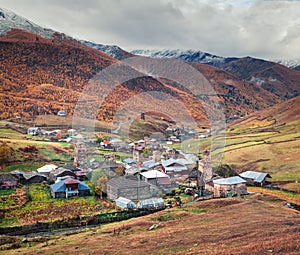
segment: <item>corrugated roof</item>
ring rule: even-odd
[[[176,160],[172,158],[171,158],[167,160],[162,160],[162,165],[164,166],[168,166],[176,162]]]
[[[70,170],[63,167],[60,167],[56,169],[51,172],[52,175],[53,173],[53,176],[57,176],[65,172],[67,172],[69,175],[74,176],[76,175]]]
[[[255,181],[253,182],[263,182],[266,177],[272,177],[267,173],[265,173],[253,171],[247,171],[245,172],[240,174],[241,177],[251,179]]]
[[[215,184],[226,185],[232,185],[236,184],[245,183],[246,181],[240,177],[238,176],[233,176],[235,177],[224,178],[216,180],[213,180],[214,185]]]
[[[143,166],[150,167],[155,166],[156,162],[153,160],[148,160],[150,161],[145,161],[143,162]]]
[[[169,177],[167,174],[160,172],[162,171],[154,170],[149,170],[149,171],[141,173],[141,175],[148,179],[156,178],[160,178]]]
[[[179,158],[181,159],[177,159],[177,163],[179,163],[183,165],[187,165],[194,164],[196,163],[193,161],[188,160],[184,158]]]
[[[150,170],[146,167],[133,166],[128,168],[127,168],[125,172],[126,172],[126,174],[130,175],[134,175],[140,172],[144,172]]]

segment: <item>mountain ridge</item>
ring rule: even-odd
[[[6,29],[5,36],[0,36],[1,64],[1,91],[3,98],[1,118],[10,117],[20,114],[24,108],[27,115],[49,113],[54,114],[62,107],[63,101],[62,94],[66,94],[70,99],[67,105],[67,109],[71,115],[74,109],[74,105],[82,89],[93,75],[103,68],[123,58],[134,56],[119,47],[92,43],[85,41],[79,41],[60,33],[51,30],[51,37],[44,37],[42,28],[37,25],[31,25],[24,30],[15,27],[21,27],[25,23],[31,22],[26,19],[15,17],[2,11],[2,17],[22,23]],[[277,103],[284,99],[282,96],[266,90],[237,72],[231,64],[240,60],[233,58],[226,62],[223,58],[211,54],[198,52],[192,56],[207,62],[204,64],[190,63],[197,69],[211,82],[215,89],[221,96],[221,100],[227,117],[235,115],[241,116]],[[143,79],[141,84],[136,81],[126,87],[122,85],[116,90],[121,95],[110,95],[111,99],[108,100],[99,113],[105,114],[104,119],[111,120],[113,113],[117,109],[117,105],[121,98],[127,98],[124,94],[133,95],[139,90],[139,86],[150,87],[156,87],[174,94],[190,103],[190,109],[194,115],[199,111],[199,116],[204,117],[204,114],[200,106],[196,104],[191,93],[183,90],[178,94],[170,88],[170,84],[157,84],[147,77],[148,86]],[[41,100],[50,97],[53,103],[44,105],[40,102],[33,106],[34,96]],[[226,66],[227,70],[222,70],[209,64],[214,60],[218,61],[219,65]],[[22,108],[18,107],[13,103],[19,101]],[[175,84],[171,83],[173,90],[177,89]],[[170,57],[177,52],[169,52]],[[57,100],[53,95],[60,95]],[[10,22],[5,24],[10,27]],[[206,98],[207,102],[212,98]],[[110,57],[114,54],[116,58]]]

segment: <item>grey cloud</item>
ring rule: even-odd
[[[132,0],[91,0],[87,1],[75,0],[54,0],[50,1],[42,0],[0,0],[0,6],[12,10],[37,23],[65,33],[80,39],[85,39],[100,43],[111,44],[116,44],[126,49],[139,48],[146,48],[151,49],[166,48],[197,49],[225,56],[243,56],[248,55],[265,58],[295,58],[300,57],[300,32],[299,28],[300,20],[300,2],[283,0],[230,0],[226,1],[216,0],[154,0],[150,1]]]

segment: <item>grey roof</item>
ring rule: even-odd
[[[126,169],[125,171],[127,175],[134,175],[138,173],[145,172],[149,170],[147,167],[142,167],[136,166],[138,167],[133,166],[131,167]]]
[[[67,172],[71,174],[73,176],[75,175],[74,172],[68,169],[63,167],[58,167],[60,168],[54,169],[55,170],[51,171],[51,173],[53,176],[57,176],[63,173],[63,172]]]
[[[46,180],[47,178],[48,177],[44,175],[36,172],[26,172],[28,173],[24,173],[23,176],[26,180],[28,180],[34,177],[38,176],[42,177]]]
[[[10,172],[11,174],[16,175],[22,175],[26,172],[19,170],[14,170]]]
[[[107,185],[120,189],[125,188],[135,188],[148,187],[149,185],[149,184],[143,181],[139,181],[136,177],[132,176],[123,176],[119,177],[113,178],[108,181]]]
[[[233,177],[225,178],[214,180],[213,181],[214,184],[227,185],[232,185],[236,184],[245,183],[246,181],[240,177],[239,176],[235,176]]]
[[[154,160],[151,160],[143,162],[143,166],[151,168],[155,166],[157,166],[161,164],[160,162],[155,162]]]
[[[272,178],[271,177],[268,173],[257,172],[255,171],[247,171],[240,174],[241,177],[254,180],[254,182],[263,182],[266,177]]]
[[[66,164],[61,166],[58,168],[62,168],[73,171],[78,171],[78,168],[71,164]]]
[[[162,160],[162,165],[165,167],[167,167],[175,163],[180,165],[185,166],[185,165],[178,160],[171,158],[167,160]]]
[[[19,179],[12,174],[10,173],[3,173],[5,174],[1,174],[0,177],[0,181],[16,181]]]
[[[134,159],[130,158],[127,158],[122,161],[125,163],[130,164],[137,163]]]

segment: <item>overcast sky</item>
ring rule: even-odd
[[[103,44],[115,44],[127,50],[139,48],[150,49],[196,49],[224,56],[249,56],[264,58],[278,58],[293,59],[300,58],[300,1],[296,0],[162,0],[0,0],[0,6],[15,12],[42,26],[62,32],[79,39],[84,39]]]

